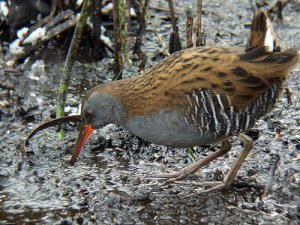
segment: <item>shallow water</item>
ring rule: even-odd
[[[158,182],[144,179],[147,174],[159,173],[161,168],[173,170],[182,168],[193,162],[184,149],[175,149],[146,143],[119,127],[111,125],[93,134],[74,166],[69,165],[68,161],[78,133],[76,126],[72,124],[66,127],[66,138],[60,142],[56,139],[55,128],[48,129],[36,135],[30,142],[26,155],[27,160],[23,161],[20,150],[20,142],[37,125],[55,115],[55,102],[61,65],[47,66],[36,73],[36,70],[20,66],[14,69],[7,69],[1,55],[0,95],[2,120],[0,124],[0,223],[8,223],[99,224],[261,224],[297,224],[297,217],[299,223],[300,181],[299,165],[300,155],[300,92],[299,65],[290,76],[288,85],[292,92],[292,105],[288,105],[285,95],[269,115],[259,121],[254,128],[260,133],[253,150],[242,167],[232,188],[227,191],[211,193],[185,198],[188,194],[196,192],[198,188],[188,185],[169,185],[165,187],[158,187]],[[227,1],[221,4],[214,0],[203,3],[207,45],[245,46],[249,31],[244,25],[251,22],[252,14],[248,1]],[[112,77],[111,58],[103,61],[87,65],[77,64],[73,76],[71,89],[68,100],[69,111],[76,112],[84,91]],[[294,1],[284,9],[285,20],[282,24],[275,22],[274,27],[283,45],[300,46],[300,14]],[[232,140],[233,149],[226,156],[216,160],[193,176],[192,180],[221,180],[239,154],[241,147],[240,142],[235,136]],[[160,50],[150,24],[148,25],[144,49],[148,57],[147,62],[150,66]],[[269,178],[270,170],[279,155],[280,159],[274,178],[272,192],[267,198],[261,199],[263,188]],[[163,21],[157,16],[152,19],[158,26],[160,32],[166,40],[171,27],[170,22]],[[176,10],[182,12],[179,19],[181,32],[184,33],[185,12],[190,5],[182,3],[175,3]],[[220,146],[216,145],[212,147],[196,147],[193,152],[198,159],[209,154]],[[125,76],[136,75],[136,69],[126,68],[124,72]],[[162,1],[153,1],[153,5],[167,8],[167,4]],[[159,12],[152,9],[150,13],[166,16],[165,12]],[[275,140],[275,131],[280,128],[280,139]],[[40,79],[33,81],[33,76]]]

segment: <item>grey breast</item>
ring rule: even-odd
[[[192,147],[192,146],[209,144],[215,142],[216,138],[214,134],[209,131],[205,133],[201,133],[197,126],[188,122],[185,117],[181,112],[177,111],[167,111],[161,110],[157,113],[149,116],[138,116],[131,119],[127,122],[126,126],[132,133],[146,141],[156,144],[174,147]]]

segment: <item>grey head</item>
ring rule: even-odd
[[[122,104],[112,95],[108,93],[101,92],[96,90],[87,95],[83,102],[81,113],[82,117],[82,125],[90,125],[94,129],[100,128],[107,125],[111,123],[120,124],[123,119],[124,115]]]
[[[81,127],[73,153],[70,163],[73,164],[78,156],[85,143],[89,137],[95,129],[100,128],[108,124],[113,123],[120,124],[124,117],[124,113],[122,108],[122,104],[113,96],[110,94],[102,92],[96,89],[92,89],[87,95],[84,100],[82,107],[81,116],[82,122]]]

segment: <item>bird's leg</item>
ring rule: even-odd
[[[221,147],[217,152],[215,152],[208,156],[188,166],[177,172],[165,173],[153,176],[148,176],[147,179],[155,179],[168,180],[162,185],[186,178],[188,175],[192,174],[198,170],[202,167],[206,166],[208,164],[219,157],[225,154],[231,149],[231,145],[229,141],[227,140],[226,140],[222,142]]]
[[[202,186],[213,186],[210,188],[195,194],[199,194],[208,192],[212,191],[216,191],[228,188],[233,182],[237,174],[237,173],[245,159],[251,150],[253,145],[253,141],[251,137],[250,137],[245,134],[240,134],[240,138],[243,143],[244,148],[238,158],[235,162],[231,168],[229,172],[225,177],[223,181],[219,182],[202,182],[196,183],[198,182],[193,182],[193,185]],[[188,196],[195,195],[193,194],[192,194]]]

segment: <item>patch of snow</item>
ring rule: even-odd
[[[14,60],[10,60],[6,62],[6,64],[8,67],[12,67],[15,63],[15,61]]]
[[[23,40],[29,29],[30,28],[24,27],[23,28],[17,31],[17,37],[21,40]]]
[[[103,7],[101,10],[103,14],[109,14],[109,12],[113,10],[113,3],[110,2],[110,3]],[[130,8],[130,15],[134,17],[136,17],[136,14],[133,8]]]
[[[12,42],[9,46],[9,50],[10,54],[14,55],[18,55],[23,53],[24,52],[24,48],[20,46],[21,41],[20,39],[16,39],[16,40]]]
[[[79,7],[82,5],[83,1],[84,0],[76,0],[76,6]]]
[[[81,102],[78,107],[78,114],[80,114],[82,106]]]
[[[105,27],[101,25],[101,31],[102,33],[106,32],[106,28]]]
[[[101,35],[100,39],[106,44],[109,46],[112,46],[113,44],[109,37],[106,36],[102,34]]]
[[[134,9],[132,8],[130,8],[130,16],[136,17],[137,16]]]
[[[106,31],[105,27],[101,25],[101,34],[100,38],[105,44],[109,46],[113,46],[113,44],[109,37],[105,36],[104,34]]]
[[[1,1],[0,4],[0,16],[2,19],[7,18],[8,14],[9,14],[9,10],[5,1]]]
[[[108,14],[111,10],[112,12],[113,7],[113,3],[110,3],[108,4],[101,9],[101,10],[103,14]]]
[[[30,43],[33,45],[34,45],[40,40],[46,39],[45,38],[46,29],[44,28],[39,28],[34,31],[25,39],[23,43],[25,44]]]
[[[68,114],[69,116],[72,115],[78,115],[81,113],[78,112],[78,108],[77,107],[73,107],[72,105],[72,107],[68,105],[65,107],[65,112],[66,112],[70,113]]]

